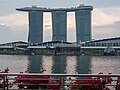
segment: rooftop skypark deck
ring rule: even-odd
[[[93,10],[93,6],[87,6],[81,5],[77,7],[63,8],[51,8],[39,7],[34,5],[31,7],[17,8],[16,9],[16,10],[21,11],[27,11],[25,12],[34,11],[39,11],[46,12],[59,11],[63,11],[70,12],[78,10]]]

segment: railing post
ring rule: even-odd
[[[64,84],[65,86],[64,82],[65,83],[64,81],[64,77],[59,78],[61,79],[61,83],[60,90],[64,90]]]
[[[119,90],[118,85],[119,82],[118,81],[119,77],[117,77],[116,88],[116,90]]]
[[[3,76],[3,89],[5,90],[5,76]]]
[[[8,90],[8,77],[6,75],[6,84],[7,90]]]

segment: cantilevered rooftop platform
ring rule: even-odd
[[[33,11],[39,11],[46,12],[59,11],[63,11],[70,12],[78,10],[93,10],[93,6],[87,6],[81,5],[77,7],[65,8],[47,8],[34,6],[30,7],[18,8],[16,8],[16,10],[21,11],[26,11],[24,12]]]

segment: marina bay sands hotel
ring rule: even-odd
[[[91,40],[91,12],[93,9],[93,7],[92,6],[88,6],[80,5],[80,6],[73,8],[74,7],[68,8],[43,8],[35,6],[30,7],[18,8],[15,10],[28,12],[29,20],[29,30],[28,39],[28,43],[42,43],[43,41],[43,13],[46,12],[51,12],[52,14],[52,41],[65,41],[66,43],[67,39],[67,12],[75,12],[76,28],[76,42],[79,43],[84,41],[88,41]]]

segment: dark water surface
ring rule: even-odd
[[[36,55],[31,56],[23,55],[0,55],[0,69],[2,70],[7,67],[9,67],[11,73],[16,73],[27,70],[28,69],[35,72],[39,72],[41,69],[41,68],[45,68],[46,70],[45,74],[56,73],[64,73],[75,74],[80,73],[78,74],[86,73],[84,74],[92,73],[96,74],[100,72],[106,73],[111,72],[115,74],[120,74],[120,56],[54,56]]]

